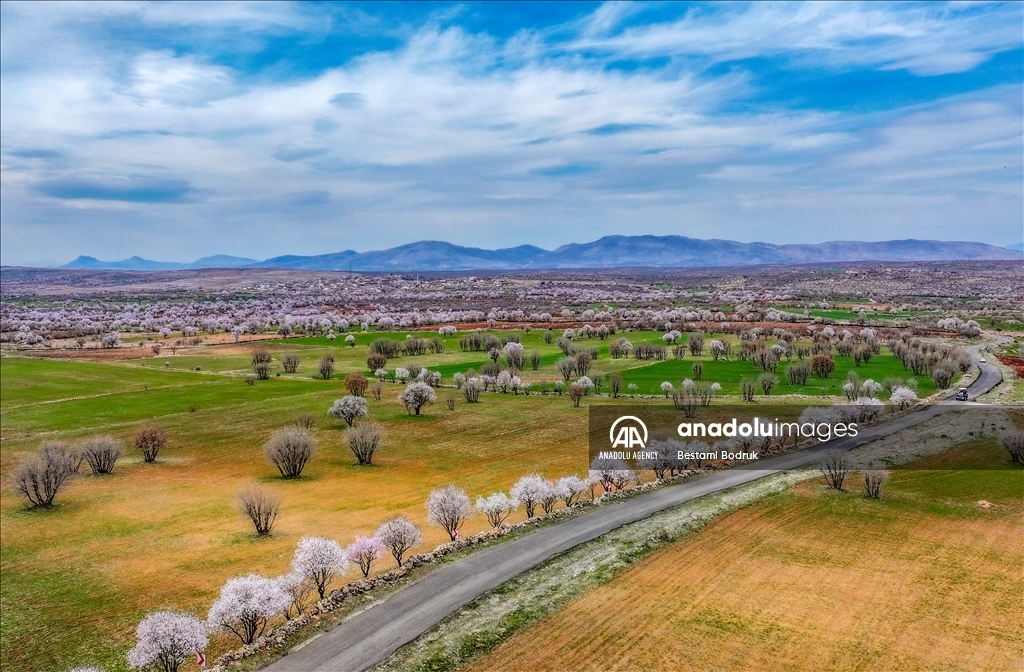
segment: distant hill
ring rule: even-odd
[[[529,245],[493,250],[464,247],[441,241],[421,241],[388,249],[360,253],[353,250],[314,256],[287,255],[260,261],[223,255],[205,257],[190,264],[158,262],[135,257],[117,262],[103,262],[92,257],[82,256],[61,268],[136,270],[173,270],[207,268],[276,268],[318,270],[386,271],[503,270],[636,267],[697,267],[873,261],[999,260],[1024,260],[1022,252],[975,242],[917,240],[913,239],[872,242],[834,241],[817,244],[794,244],[778,245],[760,242],[748,243],[726,240],[644,235],[640,236],[607,236],[592,242],[567,244],[551,251]]]
[[[227,255],[217,255],[204,257],[192,263],[188,264],[173,262],[161,262],[149,260],[136,256],[120,261],[102,261],[90,256],[82,255],[60,268],[67,269],[100,269],[123,270],[179,270],[213,268],[236,268],[256,264],[257,260]]]
[[[1006,246],[1006,249],[1017,251],[1024,251],[1024,242],[1020,242],[1022,243],[1017,243],[1012,245]]]

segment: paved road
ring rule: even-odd
[[[704,496],[751,482],[772,474],[805,466],[815,462],[823,451],[835,448],[850,449],[922,422],[947,411],[973,404],[947,400],[862,432],[857,437],[834,440],[799,452],[761,461],[757,469],[738,469],[719,472],[696,481],[672,485],[582,514],[515,539],[471,554],[463,559],[438,569],[363,611],[352,616],[321,636],[310,641],[265,668],[269,672],[360,671],[374,666],[473,600],[554,556],[576,546],[593,540],[619,527]],[[979,364],[982,373],[969,389],[970,399],[989,390],[1001,381],[1001,373],[992,364]]]

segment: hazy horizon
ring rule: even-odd
[[[57,4],[6,2],[1,4],[0,259],[4,265],[62,265],[83,254],[109,262],[133,257],[180,264],[219,254],[253,258],[379,250],[428,239],[487,250],[530,244],[549,250],[610,235],[671,235],[775,244],[913,239],[982,242],[1005,248],[1024,239],[1024,6],[1017,3],[812,4],[414,3]]]

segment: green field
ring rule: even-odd
[[[155,464],[145,464],[132,450],[125,451],[112,476],[78,475],[50,511],[29,511],[9,487],[0,494],[3,621],[0,667],[15,672],[96,663],[108,670],[124,670],[136,623],[151,609],[170,607],[204,615],[225,579],[253,571],[275,576],[286,571],[295,542],[305,534],[327,535],[346,545],[358,534],[369,534],[388,517],[402,512],[424,528],[423,552],[444,541],[444,532],[427,524],[423,503],[430,490],[454,481],[474,497],[509,487],[520,476],[535,470],[551,478],[587,470],[587,405],[614,402],[607,396],[591,396],[577,409],[563,396],[486,393],[479,404],[465,404],[455,389],[438,389],[439,400],[418,417],[409,415],[396,399],[403,386],[387,382],[381,402],[370,398],[370,419],[383,422],[389,436],[373,467],[357,467],[342,440],[345,425],[324,415],[333,400],[345,394],[344,374],[364,370],[368,342],[381,335],[362,332],[354,349],[319,337],[259,341],[274,354],[272,377],[249,387],[244,381],[254,343],[200,346],[128,361],[100,362],[5,356],[0,359],[2,390],[0,474],[6,483],[17,464],[46,440],[75,441],[108,433],[128,444],[138,427],[154,422],[167,431],[170,444]],[[283,482],[261,454],[268,436],[302,412],[317,416],[319,451],[301,479]],[[594,338],[578,344],[600,349],[591,377],[617,371],[652,397],[635,403],[662,403],[659,383],[691,377],[692,357],[655,363],[608,357],[608,342]],[[237,493],[255,481],[279,494],[285,502],[276,532],[270,539],[255,540],[246,521],[234,510]],[[486,353],[459,351],[457,339],[449,338],[447,353],[393,359],[389,369],[415,362],[449,376],[487,362]],[[538,391],[561,378],[554,366],[562,353],[538,331],[520,335],[527,350],[542,353],[542,366],[521,373]],[[704,380],[720,382],[729,394],[742,378],[760,373],[750,362],[712,362],[704,356]],[[840,357],[829,381],[789,391],[782,382],[775,393],[834,394],[852,364]],[[862,378],[904,374],[901,366],[885,353],[859,369]],[[328,381],[316,378],[316,362],[327,352],[335,357],[337,375]],[[280,356],[298,353],[303,363],[294,375],[280,371]],[[662,342],[659,332],[623,334],[633,342]],[[215,655],[233,646],[232,640],[218,634],[208,652]],[[466,523],[464,534],[483,530],[487,523],[480,516]],[[458,398],[452,412],[443,403],[449,394]],[[792,404],[810,404],[808,397],[792,397]],[[931,382],[922,378],[919,388],[926,394]],[[403,333],[387,335],[404,341]]]

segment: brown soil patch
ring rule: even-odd
[[[1013,369],[1018,379],[1024,379],[1024,357],[1018,357],[998,354],[996,357],[1000,363]]]

